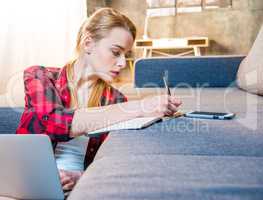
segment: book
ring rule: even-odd
[[[129,130],[136,129],[140,129],[145,128],[149,126],[158,121],[162,120],[162,118],[160,117],[139,117],[141,118],[137,118],[121,122],[114,124],[110,126],[93,131],[88,133],[87,135],[91,135],[100,133],[105,132],[113,131],[118,130],[124,130],[131,129]]]
[[[180,111],[177,111],[173,116],[165,117],[144,117],[136,118],[129,120],[117,123],[110,126],[93,131],[86,134],[88,136],[95,135],[100,133],[113,131],[120,130],[133,130],[145,128],[159,121],[165,121],[174,118],[180,117],[184,115],[184,113]]]

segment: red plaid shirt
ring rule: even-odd
[[[17,130],[17,134],[47,134],[50,138],[54,148],[57,142],[70,140],[69,134],[74,114],[74,110],[70,108],[70,90],[69,90],[65,67],[62,68],[34,66],[24,70],[25,98],[25,109],[23,113]],[[108,90],[105,90],[101,98],[101,105],[113,104],[127,101],[127,98],[117,90],[112,87]],[[85,165],[89,165],[92,161],[99,147],[108,134],[104,133],[97,137],[90,138],[86,154]]]

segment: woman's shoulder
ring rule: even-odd
[[[30,76],[36,78],[41,78],[41,79],[45,77],[48,78],[52,79],[56,79],[58,75],[61,70],[61,68],[55,67],[47,67],[39,65],[34,65],[29,67],[24,70],[24,76]]]
[[[47,67],[40,65],[36,65],[28,67],[23,71],[26,72],[30,73],[45,72],[53,72],[55,73],[60,71],[61,69],[62,68],[54,67]]]

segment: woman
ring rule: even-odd
[[[135,101],[126,102],[126,97],[109,85],[113,79],[117,77],[126,64],[125,54],[131,50],[136,34],[136,30],[133,24],[127,17],[112,9],[108,8],[103,8],[96,12],[84,22],[79,31],[77,40],[76,51],[76,58],[61,69],[48,67],[36,66],[31,67],[25,70],[24,74],[25,92],[25,110],[22,116],[21,121],[17,130],[17,134],[47,134],[51,139],[55,151],[55,155],[60,175],[62,185],[64,190],[71,190],[74,186],[86,167],[91,163],[98,148],[107,135],[106,133],[97,138],[89,138],[83,135],[91,131],[122,121],[138,117],[172,115],[181,103],[176,97],[166,95],[153,97]]]

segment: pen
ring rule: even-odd
[[[171,116],[165,117],[162,118],[163,121],[173,118],[175,118],[183,116],[185,114],[182,112],[179,111],[175,112],[172,116],[171,118]],[[169,88],[166,77],[164,75],[163,77],[164,85],[165,85],[167,92],[168,95],[171,96],[170,88]]]
[[[170,88],[168,86],[167,81],[165,76],[163,76],[164,85],[165,85],[168,95],[172,96],[171,95]]]

